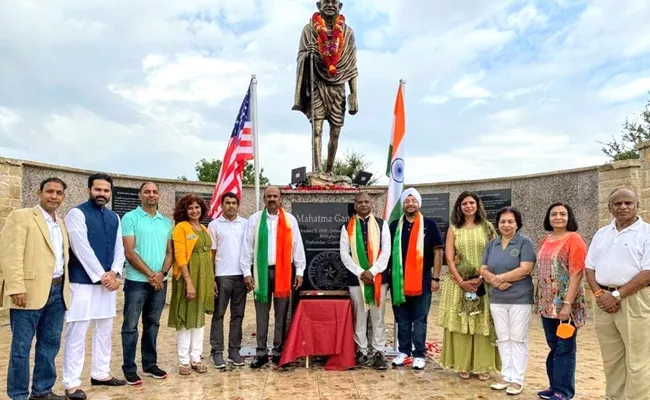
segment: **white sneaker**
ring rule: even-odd
[[[422,370],[425,368],[426,362],[424,358],[414,358],[413,361],[412,368],[416,370]]]
[[[392,365],[395,366],[399,367],[403,366],[405,362],[408,357],[407,355],[403,353],[399,353],[397,357],[395,357],[392,361]]]

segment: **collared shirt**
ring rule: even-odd
[[[382,284],[387,284],[389,277],[387,268],[391,253],[391,236],[389,227],[385,220],[378,219],[378,223],[381,223],[380,228],[380,249],[379,254],[373,265],[368,269],[373,275],[382,274]],[[348,286],[358,286],[360,274],[364,272],[363,268],[356,264],[351,254],[351,250],[350,241],[347,229],[347,224],[343,224],[340,237],[340,254],[341,260],[350,273],[348,279]],[[367,237],[369,216],[365,218],[360,218],[361,229],[365,245],[367,246]]]
[[[63,235],[59,223],[53,219],[49,213],[47,213],[39,204],[39,207],[45,219],[49,231],[50,239],[52,244],[55,257],[55,263],[53,275],[53,278],[61,277],[64,273],[64,250]]]
[[[431,290],[431,286],[432,270],[434,266],[434,249],[440,249],[444,246],[441,232],[435,220],[425,217],[423,219],[424,226],[423,229],[424,236],[423,251],[423,292],[428,294]],[[414,222],[410,222],[405,216],[402,227],[402,235],[401,239],[402,247],[402,264],[404,268],[406,264],[408,246],[411,232]],[[390,225],[391,237],[394,244],[395,234],[399,220],[395,220]],[[389,263],[392,270],[392,257]],[[392,278],[390,282],[392,286]]]
[[[216,251],[215,260],[215,276],[230,276],[243,275],[240,260],[246,227],[248,223],[247,219],[238,216],[232,221],[227,219],[223,215],[210,222],[207,229],[211,236],[212,240],[212,250]]]
[[[245,235],[244,244],[241,257],[241,266],[244,277],[251,276],[251,268],[253,263],[254,257],[255,234],[257,230],[257,226],[263,211],[259,211],[249,217]],[[293,237],[292,256],[292,261],[295,267],[297,276],[302,276],[306,267],[306,257],[304,248],[298,223],[295,217],[289,213],[286,213],[288,221],[291,225]],[[268,261],[269,265],[275,265],[276,261],[276,249],[277,229],[279,218],[279,214],[267,214],[267,224],[269,233],[268,248]]]
[[[595,270],[596,280],[600,285],[620,287],[628,282],[641,272],[650,270],[650,225],[639,217],[635,223],[619,232],[616,227],[615,221],[597,231],[593,238],[587,254],[586,263],[586,268]]]
[[[536,256],[533,242],[527,237],[518,232],[508,243],[505,249],[502,248],[502,237],[499,236],[487,244],[484,250],[482,264],[487,266],[490,272],[497,275],[506,273],[519,267],[522,262],[536,262]],[[490,302],[496,304],[533,304],[534,289],[533,288],[532,277],[529,275],[519,281],[511,283],[511,287],[504,291],[498,289],[490,286]]]
[[[126,213],[122,219],[122,237],[135,236],[135,251],[142,260],[152,272],[158,272],[162,271],[163,266],[166,255],[168,243],[171,238],[171,234],[173,226],[170,220],[157,211],[153,217],[139,206],[136,209]],[[126,264],[126,279],[141,282],[148,282],[148,277],[131,265],[127,259]]]

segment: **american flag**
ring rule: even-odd
[[[216,184],[212,194],[210,205],[210,217],[213,219],[218,218],[222,213],[220,197],[227,192],[234,192],[241,200],[242,186],[242,179],[246,161],[254,158],[253,137],[253,128],[251,119],[250,96],[251,92],[250,86],[240,108],[226,151]]]

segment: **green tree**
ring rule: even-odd
[[[217,159],[209,161],[205,158],[195,163],[195,168],[199,181],[208,182],[216,182],[222,165],[222,161]],[[255,183],[255,176],[254,165],[247,161],[243,175],[243,184],[252,185]],[[260,170],[260,185],[269,185],[269,179],[263,175],[263,167]]]
[[[364,154],[353,151],[351,152],[346,152],[342,159],[338,158],[335,160],[332,171],[333,175],[342,175],[347,176],[353,179],[359,171],[367,171],[372,167],[372,163],[366,159]],[[370,179],[368,185],[375,185],[379,178],[378,174],[372,174],[376,177]],[[322,164],[326,164],[324,160]]]
[[[650,140],[650,96],[646,105],[643,111],[632,119],[628,117],[623,125],[621,138],[617,140],[614,136],[610,142],[598,142],[603,145],[602,152],[609,157],[611,161],[616,161],[630,159],[638,159],[640,156],[636,146],[643,141]]]

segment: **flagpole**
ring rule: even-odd
[[[255,183],[255,203],[256,211],[260,211],[260,169],[259,156],[258,133],[257,93],[257,79],[254,73],[251,78],[251,104],[252,102],[251,112],[253,131],[254,159]]]
[[[397,334],[398,330],[398,325],[395,319],[394,320],[394,330],[393,351],[397,353],[398,347],[398,338]],[[406,83],[405,79],[400,79],[399,83],[399,87],[402,94],[402,98],[405,99],[405,85]]]

